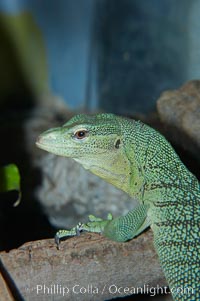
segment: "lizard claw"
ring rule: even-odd
[[[65,238],[71,236],[80,236],[80,234],[83,229],[83,225],[82,223],[78,223],[78,225],[70,230],[60,230],[56,233],[55,238],[55,242],[57,246],[57,249],[59,249],[60,242],[61,238]]]
[[[77,224],[75,231],[76,229],[76,236],[80,236],[80,234],[83,229],[83,224],[79,222],[78,225]]]
[[[58,250],[60,249],[60,238],[57,232],[55,236],[56,237],[54,237],[56,245]]]

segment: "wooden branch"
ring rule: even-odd
[[[57,249],[53,239],[48,239],[26,243],[19,248],[6,252],[0,252],[2,266],[10,276],[6,278],[7,283],[12,280],[18,290],[25,300],[37,301],[50,300],[102,300],[125,296],[132,294],[136,291],[138,287],[149,287],[166,286],[167,284],[159,264],[157,256],[154,250],[152,234],[151,229],[130,242],[124,243],[119,243],[113,242],[97,234],[84,233],[79,237],[75,237],[61,242],[60,250]],[[0,280],[0,291],[5,293],[5,288]]]

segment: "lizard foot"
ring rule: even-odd
[[[59,249],[60,241],[61,238],[73,236],[79,236],[82,231],[92,232],[97,233],[102,233],[105,227],[113,218],[111,213],[109,213],[106,220],[96,217],[93,215],[89,215],[89,222],[85,224],[81,223],[78,223],[78,225],[69,230],[60,230],[56,233],[55,238],[55,242],[57,246],[58,250]]]

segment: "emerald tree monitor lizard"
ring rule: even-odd
[[[124,216],[114,218],[109,213],[106,221],[89,215],[89,222],[85,224],[80,223],[70,230],[61,230],[57,232],[56,237],[57,244],[62,237],[75,236],[83,230],[100,233],[113,240],[123,242],[130,240],[142,232],[148,225],[152,228],[154,236],[154,245],[175,301],[200,300],[200,184],[195,176],[187,169],[166,139],[155,130],[140,122],[110,114],[86,115],[82,114],[74,117],[61,127],[50,129],[39,136],[36,143],[38,147],[54,154],[72,158],[84,167],[113,185],[123,190],[131,196],[136,197],[139,203],[137,207]]]

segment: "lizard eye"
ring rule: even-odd
[[[84,129],[83,129],[76,131],[74,134],[74,136],[75,138],[80,140],[85,138],[86,136],[87,138],[88,132],[88,131]]]

